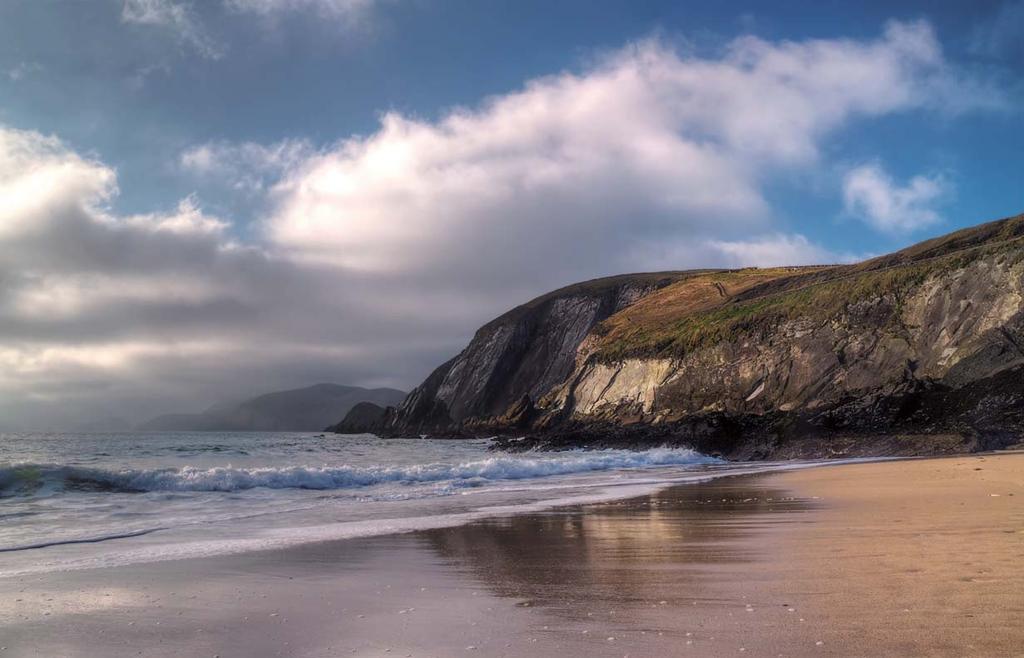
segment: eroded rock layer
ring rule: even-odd
[[[867,454],[922,454],[999,447],[1018,442],[1024,427],[1024,215],[949,234],[883,257],[851,265],[814,267],[702,271],[620,276],[571,286],[528,303],[483,326],[463,353],[439,368],[396,409],[387,412],[379,431],[385,434],[504,435],[507,446],[534,447],[688,445],[738,458]]]

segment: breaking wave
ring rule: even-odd
[[[412,484],[449,482],[455,486],[473,486],[484,481],[517,480],[587,472],[650,467],[719,463],[718,460],[687,449],[660,448],[643,451],[616,450],[560,453],[557,457],[499,456],[456,464],[437,463],[399,466],[304,466],[245,468],[225,467],[201,468],[188,466],[175,469],[129,469],[115,470],[55,464],[22,463],[0,466],[0,496],[37,495],[71,490],[101,492],[229,492],[259,488],[328,490],[366,487],[383,484]]]

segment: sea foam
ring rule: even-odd
[[[588,472],[651,467],[719,463],[717,459],[705,456],[692,450],[659,448],[643,451],[616,450],[560,453],[556,455],[536,455],[498,456],[455,464],[437,463],[400,466],[380,465],[301,466],[242,468],[227,466],[203,468],[189,466],[173,469],[125,469],[113,470],[69,465],[24,463],[0,466],[0,495],[29,495],[69,488],[80,490],[124,492],[231,492],[259,488],[328,490],[366,487],[383,484],[410,484],[447,482],[454,486],[475,486],[485,481],[518,480]]]

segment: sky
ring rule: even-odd
[[[12,0],[0,4],[0,429],[61,429],[113,415],[136,423],[159,413],[200,410],[216,402],[323,381],[410,389],[467,343],[478,326],[520,302],[574,281],[634,271],[845,262],[881,254],[951,230],[1024,212],[1024,2],[657,2],[484,0]]]

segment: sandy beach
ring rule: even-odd
[[[1010,453],[832,466],[760,476],[741,476],[674,488],[641,498],[482,521],[455,528],[308,545],[287,550],[0,579],[0,656],[487,656],[830,655],[1024,655],[1024,454]]]

